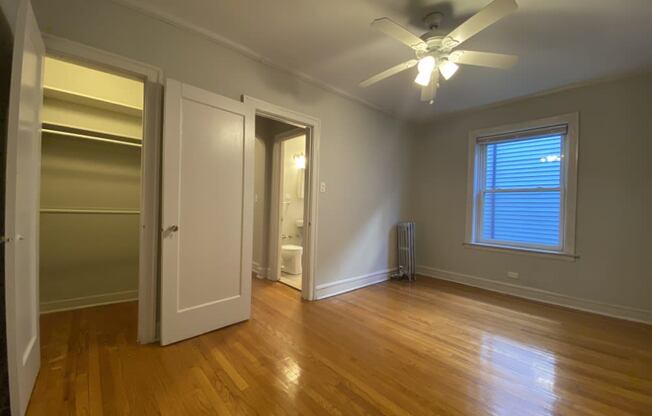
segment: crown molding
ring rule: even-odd
[[[147,4],[139,0],[109,0],[112,2],[164,23],[168,24],[178,29],[199,35],[219,45],[230,49],[253,60],[275,69],[286,73],[324,90],[367,107],[388,116],[398,119],[403,119],[396,114],[368,101],[332,85],[317,79],[307,74],[278,63],[271,59],[244,45],[230,39],[210,30],[201,27],[187,20],[168,13],[155,6]]]

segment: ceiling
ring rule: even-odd
[[[533,94],[588,80],[652,68],[652,0],[518,0],[519,10],[464,43],[463,49],[518,54],[521,60],[514,68],[505,71],[465,66],[450,81],[443,81],[434,106],[420,102],[418,85],[413,83],[414,69],[364,89],[358,87],[357,82],[413,56],[411,49],[370,28],[369,23],[376,18],[387,16],[419,35],[427,30],[421,23],[422,17],[431,11],[443,11],[446,16],[441,28],[448,32],[491,1],[486,0],[238,0],[117,0],[156,14],[188,23],[229,40],[281,66],[295,71],[395,115],[422,119]]]

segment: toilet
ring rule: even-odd
[[[302,274],[302,256],[303,248],[302,246],[287,244],[289,245],[282,245],[281,255],[282,259],[282,270],[286,273],[296,275]]]

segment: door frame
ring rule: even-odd
[[[143,140],[141,154],[141,187],[139,223],[140,227],[138,297],[138,332],[137,339],[139,343],[151,343],[158,340],[158,312],[160,200],[162,116],[163,78],[162,69],[63,38],[42,33],[47,56],[55,57],[144,81]]]
[[[315,269],[317,248],[318,214],[319,147],[321,132],[321,122],[318,118],[255,98],[244,94],[243,101],[253,115],[246,125],[246,134],[251,137],[255,137],[255,116],[261,116],[306,129],[306,189],[304,197],[304,248],[302,262],[303,273],[302,278],[302,297],[306,300],[315,300]],[[280,249],[278,234],[278,221],[275,221],[277,233],[273,233],[273,225],[270,221],[270,230],[268,238],[268,260],[270,273],[278,279],[278,260]],[[278,218],[279,212],[280,197],[279,192],[280,178],[272,176],[272,184],[270,206],[270,219]],[[272,161],[280,155],[280,142],[275,140],[275,151]],[[277,169],[272,168],[273,176]]]

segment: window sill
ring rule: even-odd
[[[533,256],[572,262],[578,260],[579,256],[564,253],[528,248],[520,248],[505,246],[476,243],[463,243],[463,246],[467,248],[476,249],[486,251],[499,252],[513,254],[519,254]]]

